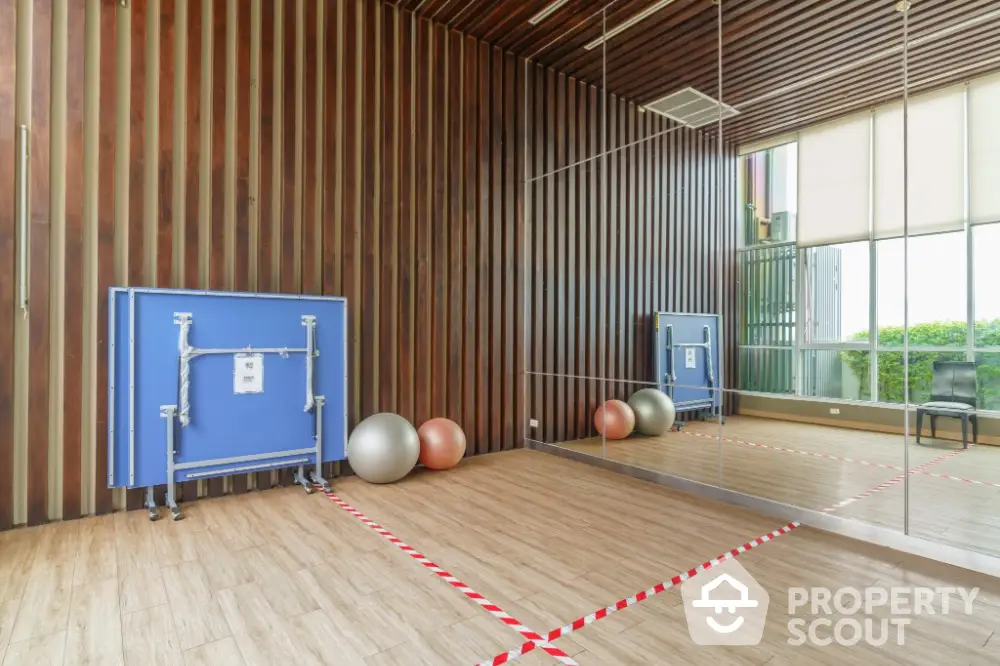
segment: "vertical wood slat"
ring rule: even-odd
[[[464,270],[465,242],[463,208],[465,183],[463,170],[457,167],[462,164],[465,149],[464,115],[462,104],[463,96],[467,94],[465,87],[465,69],[463,59],[463,40],[461,34],[448,29],[445,34],[447,41],[448,63],[448,135],[447,172],[449,177],[448,220],[446,243],[449,258],[448,279],[446,283],[449,328],[447,333],[448,365],[447,381],[449,388],[446,416],[463,427],[467,427],[463,407],[468,398],[463,389],[463,362],[466,351],[463,347],[463,294],[466,278]]]
[[[174,0],[161,0],[160,30],[159,83],[159,130],[157,225],[156,285],[160,287],[175,287],[172,274],[173,258],[174,213],[172,209],[173,193],[173,124],[175,74],[174,69],[174,25],[175,13]]]
[[[479,161],[478,157],[479,105],[479,65],[478,42],[469,36],[463,39],[464,66],[463,71],[463,81],[464,135],[463,140],[464,162],[463,238],[464,242],[464,325],[463,344],[464,354],[462,371],[464,404],[462,424],[467,436],[478,438],[476,419],[478,403],[477,371],[478,367],[477,326],[478,294],[476,288],[477,269],[479,184],[478,175]],[[467,446],[466,455],[471,455],[477,451],[475,445]]]
[[[368,380],[356,388],[360,395],[360,418],[365,418],[378,411],[378,384],[377,361],[378,345],[371,342],[377,340],[379,297],[378,281],[379,233],[378,198],[376,176],[378,154],[381,141],[380,124],[382,112],[378,103],[378,93],[381,78],[378,66],[379,35],[378,30],[378,3],[363,2],[360,16],[363,34],[361,76],[363,112],[360,119],[361,125],[361,218],[360,241],[361,245],[360,300],[361,327],[365,334],[357,343],[360,353],[360,376]]]
[[[349,0],[343,3],[344,67],[343,106],[344,110],[343,125],[343,198],[342,293],[348,299],[349,341],[349,385],[356,386],[359,375],[356,351],[360,342],[359,332],[360,308],[359,298],[360,286],[356,273],[361,260],[359,253],[359,184],[358,175],[360,171],[359,156],[360,146],[358,128],[361,112],[359,108],[361,95],[360,51],[361,45],[359,34],[360,10],[358,2]],[[359,421],[357,391],[353,391],[349,398],[348,420],[350,428]]]
[[[112,494],[108,487],[108,424],[107,420],[108,402],[108,288],[114,283],[114,175],[115,153],[115,114],[103,113],[99,115],[97,223],[97,323],[97,361],[96,384],[90,388],[96,392],[96,411],[95,474],[95,513],[102,514],[112,511]],[[101,109],[115,108],[116,102],[115,72],[116,68],[117,2],[102,2],[100,9],[100,87],[99,96]]]
[[[489,368],[490,402],[490,422],[489,451],[499,451],[502,432],[502,325],[501,321],[503,300],[502,283],[504,223],[503,218],[503,172],[502,168],[503,150],[503,55],[499,48],[491,48],[490,103],[491,112],[490,123],[490,215],[489,288],[490,318],[489,337],[490,345]]]
[[[297,185],[303,211],[301,226],[301,292],[308,294],[321,294],[321,284],[316,281],[315,249],[317,242],[315,222],[315,192],[317,185],[317,158],[320,149],[315,140],[319,124],[316,115],[316,75],[318,47],[317,2],[306,2],[302,5],[304,12],[304,41],[297,49],[302,49],[304,70],[303,75],[303,107],[299,113],[303,120],[302,133],[302,180]]]
[[[489,219],[490,193],[490,115],[490,46],[481,42],[478,46],[479,102],[479,171],[478,176],[479,198],[478,206],[477,301],[477,367],[476,371],[477,389],[476,427],[475,432],[477,453],[485,453],[490,450],[489,435],[489,309],[489,253],[490,223]]]
[[[516,163],[521,145],[517,131],[516,120],[518,113],[516,91],[516,60],[512,54],[505,52],[502,56],[503,70],[503,158],[502,191],[503,202],[501,280],[502,307],[500,321],[502,346],[501,350],[502,364],[497,370],[498,379],[494,380],[500,387],[500,399],[495,408],[501,412],[501,426],[497,448],[505,450],[513,447],[515,442],[514,425],[515,412],[514,363],[515,299],[516,289],[515,270],[516,204],[517,198]]]
[[[431,418],[446,416],[448,400],[448,315],[446,299],[449,263],[449,240],[447,236],[448,211],[446,201],[448,182],[446,165],[449,160],[447,122],[449,110],[447,104],[447,29],[442,25],[433,24],[431,31],[432,48],[429,54],[431,71],[431,102],[432,108],[428,152],[431,156],[432,168],[429,255],[431,274],[431,335],[429,350],[432,356],[431,374],[432,402]]]
[[[63,421],[63,494],[62,519],[78,518],[81,513],[82,434],[83,320],[83,286],[84,282],[83,237],[83,191],[84,91],[84,59],[80,56],[84,51],[84,38],[86,6],[82,3],[71,3],[67,8],[66,119],[65,263]]]
[[[250,102],[251,56],[250,52],[251,28],[251,5],[247,2],[236,2],[236,61],[235,104],[236,108],[235,149],[235,245],[233,287],[235,291],[247,291],[250,286],[250,200]]]
[[[526,317],[525,304],[526,296],[530,288],[528,269],[525,261],[527,224],[526,203],[526,178],[530,177],[526,142],[530,132],[530,121],[527,111],[531,104],[527,82],[527,62],[517,56],[513,61],[516,70],[514,78],[515,96],[514,106],[515,128],[514,139],[516,143],[514,173],[515,198],[513,252],[514,291],[513,298],[512,334],[514,347],[513,403],[512,446],[517,449],[523,446],[528,423],[525,411],[527,394],[525,390],[527,382],[525,358],[531,321]]]
[[[274,85],[275,67],[275,0],[261,0],[260,37],[260,69],[257,84],[260,91],[260,190],[257,204],[260,220],[258,251],[256,259],[258,270],[258,281],[257,290],[263,292],[274,292],[278,290],[276,269],[273,259],[273,242],[279,222],[272,214],[274,171],[274,132],[275,124],[274,107],[276,98]],[[270,477],[269,473],[257,474],[258,484],[266,477]]]
[[[411,14],[399,13],[400,29],[398,43],[401,84],[399,90],[399,147],[398,158],[399,180],[398,282],[399,316],[397,359],[397,412],[412,423],[415,419],[414,342],[414,330],[410,323],[415,321],[414,308],[414,291],[415,281],[414,252],[415,245],[413,200],[415,175],[414,116],[414,109],[417,99],[412,89],[415,84],[414,73],[417,63],[412,53],[416,23]]]
[[[13,505],[13,457],[14,435],[13,423],[14,377],[14,324],[12,316],[4,316],[0,322],[0,530],[8,529],[14,524]],[[18,286],[15,259],[16,254],[15,191],[15,165],[13,159],[0,159],[0,313],[15,313]],[[17,144],[15,124],[16,46],[15,25],[16,17],[13,3],[0,3],[0,155],[14,156]]]
[[[376,268],[378,279],[375,289],[379,292],[378,333],[379,377],[374,388],[376,403],[381,411],[397,413],[395,375],[398,359],[396,336],[398,325],[396,302],[399,258],[397,249],[399,160],[398,151],[398,133],[400,66],[406,62],[397,51],[399,40],[398,10],[390,6],[382,6],[381,11],[382,40],[378,47],[381,51],[381,106],[382,111],[381,142],[381,170],[376,186],[380,188],[380,228],[379,237],[380,243],[379,264]]]
[[[431,333],[429,272],[431,265],[429,231],[431,227],[429,187],[429,125],[432,115],[429,80],[432,72],[432,63],[430,59],[430,24],[422,19],[417,21],[416,36],[416,56],[415,107],[416,111],[415,144],[414,148],[416,155],[414,170],[416,174],[415,190],[415,247],[416,279],[414,325],[416,330],[414,355],[416,360],[413,390],[415,397],[414,423],[422,423],[431,417]]]
[[[27,519],[29,525],[41,524],[48,519],[49,413],[50,404],[49,381],[50,329],[49,315],[50,197],[50,100],[52,8],[50,0],[35,0],[33,6],[33,52],[31,85],[30,154],[29,166],[30,174],[29,201],[30,209],[29,254],[29,368],[28,391],[28,438]]]
[[[281,139],[280,154],[280,168],[281,190],[274,195],[278,200],[281,217],[280,248],[278,269],[280,276],[280,292],[293,294],[296,290],[296,278],[294,268],[296,249],[294,244],[295,236],[294,202],[295,198],[295,132],[297,119],[295,105],[295,51],[296,47],[295,20],[297,0],[285,0],[282,7],[284,33],[280,35],[283,70],[282,75],[282,90],[275,90],[283,107],[279,132]],[[285,483],[290,479],[290,475],[284,474]]]
[[[565,195],[561,206],[565,211],[565,218],[561,251],[564,255],[565,268],[561,291],[565,321],[564,332],[560,346],[564,349],[564,365],[566,374],[581,375],[580,368],[576,365],[575,346],[576,342],[575,329],[577,317],[576,289],[579,282],[576,254],[576,245],[580,236],[578,227],[579,213],[577,206],[578,198],[577,186],[578,174],[583,167],[573,167],[565,170],[563,179]],[[564,128],[560,133],[564,143],[562,157],[567,165],[577,160],[576,146],[578,105],[576,95],[577,87],[575,78],[567,77],[565,81],[565,108],[562,115]],[[566,378],[564,401],[567,410],[565,438],[572,440],[578,437],[576,430],[577,416],[580,409],[577,401],[576,390],[579,380]]]

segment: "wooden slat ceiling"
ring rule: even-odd
[[[896,8],[896,0],[724,0],[723,7],[722,100],[740,110],[740,114],[724,123],[724,136],[737,141],[752,141],[788,132],[902,97],[903,75],[903,16]],[[601,9],[606,6],[608,30],[655,4],[659,0],[570,0],[536,27],[527,20],[549,4],[549,0],[399,0],[398,6],[599,86],[605,74],[610,91],[643,105],[689,85],[718,99],[719,89],[717,4],[712,0],[674,0],[647,19],[610,39],[606,50],[607,68],[603,70],[603,48],[588,50],[584,46],[602,34]],[[908,72],[911,95],[1000,70],[1000,0],[911,0],[909,16]]]

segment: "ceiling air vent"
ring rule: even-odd
[[[691,128],[696,128],[718,121],[721,108],[721,115],[723,119],[739,114],[737,110],[706,95],[691,87],[687,87],[643,106],[646,110],[657,113]]]

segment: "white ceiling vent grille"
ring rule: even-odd
[[[687,87],[643,106],[646,110],[657,113],[691,128],[697,128],[719,120],[720,110],[723,119],[731,117],[739,113],[736,109],[702,93],[691,87]]]

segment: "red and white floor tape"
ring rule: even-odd
[[[791,449],[783,447],[730,438],[721,438],[726,442],[786,453],[802,455],[852,463],[883,469],[905,472],[904,468],[899,466],[837,456],[821,452],[815,452]],[[991,482],[926,471],[916,468],[910,472],[938,478],[978,485],[1000,488],[1000,483]],[[704,433],[680,431],[680,433],[714,440],[718,437]]]
[[[969,449],[957,449],[916,467],[872,488],[866,490],[853,497],[843,500],[837,503],[819,510],[826,513],[832,512],[878,493],[903,481],[906,477],[914,474],[923,473],[928,468],[952,458]]]
[[[374,521],[335,494],[323,491],[326,497],[379,534],[405,553],[472,600],[496,618],[519,633],[532,645],[532,649],[539,648],[562,663],[571,666],[579,666],[576,661],[539,634],[523,624],[464,583],[447,571],[441,568],[421,553],[395,536],[385,528]]]
[[[547,641],[551,642],[570,634],[611,614],[636,604],[644,600],[657,595],[723,562],[733,559],[746,552],[787,533],[800,526],[799,522],[793,522],[735,548],[711,560],[640,592],[633,596],[622,599],[613,604],[597,610],[590,614],[579,618],[564,626],[550,631],[546,637]],[[530,641],[513,650],[496,655],[493,659],[481,662],[476,666],[499,666],[514,660],[539,647],[538,641]]]
[[[894,465],[844,457],[840,457],[822,452],[816,452],[791,449],[779,446],[765,444],[730,438],[722,437],[722,441],[780,452],[815,457],[819,458],[853,463],[883,469],[903,471],[903,468]],[[709,439],[716,440],[716,436],[698,432],[691,432],[680,430],[681,433]]]

